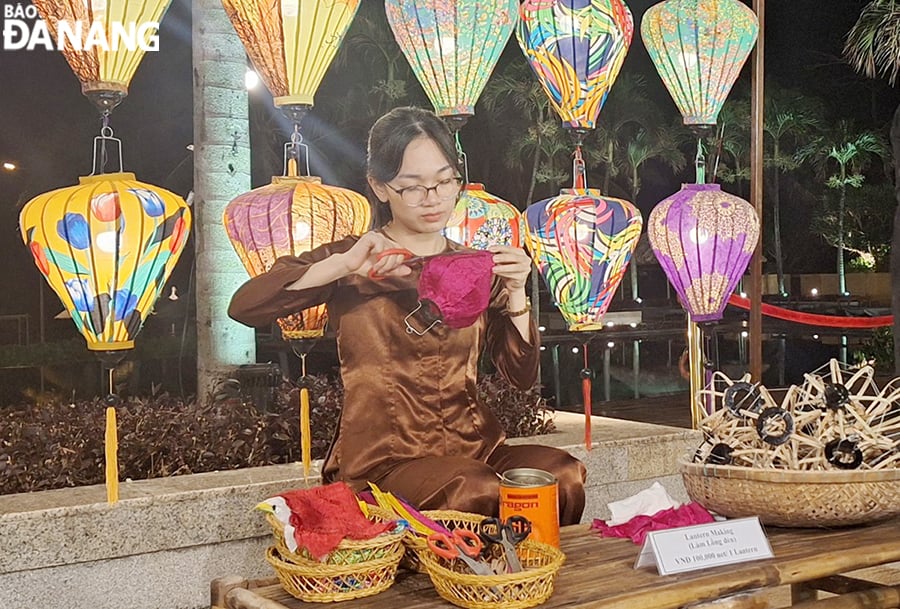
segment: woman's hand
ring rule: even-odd
[[[523,248],[496,245],[487,249],[494,254],[493,259],[494,264],[493,273],[502,278],[505,286],[509,292],[524,290],[530,275],[533,263]]]
[[[348,251],[340,255],[347,274],[356,274],[368,277],[370,272],[381,277],[396,276],[404,276],[410,274],[412,270],[403,264],[404,256],[394,254],[378,259],[378,255],[386,250],[399,246],[378,231],[370,231],[362,236]]]

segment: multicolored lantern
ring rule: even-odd
[[[314,94],[333,59],[359,6],[359,0],[332,0],[328,2],[297,0],[282,0],[265,2],[241,0],[222,0],[223,5],[254,66],[274,98],[274,106],[313,106]]]
[[[753,206],[743,199],[722,191],[718,184],[685,184],[681,190],[661,202],[654,208],[649,217],[648,236],[655,255],[693,322],[707,322],[721,319],[729,296],[733,291],[748,265],[759,236],[759,221]]]
[[[352,234],[361,234],[369,228],[371,221],[370,205],[364,196],[346,189],[322,184],[319,177],[275,177],[270,184],[236,197],[225,209],[223,220],[226,231],[236,252],[250,275],[255,276],[268,271],[278,257],[293,256]],[[284,339],[291,340],[315,338],[323,335],[327,317],[324,305],[319,305],[278,320]]]
[[[633,36],[633,20],[630,10],[622,0],[526,0],[520,6],[519,21],[516,28],[517,39],[531,66],[565,125],[575,129],[591,129],[595,127],[598,115],[620,70]]]
[[[641,233],[642,218],[637,208],[627,201],[602,196],[596,189],[564,189],[560,195],[531,205],[525,211],[525,243],[570,331],[590,331],[603,329],[602,318],[612,301],[613,296],[624,275]],[[585,449],[591,450],[592,387],[586,342],[583,347],[584,367],[581,372],[585,425]]]
[[[385,5],[388,21],[398,43],[439,116],[464,118],[474,114],[475,105],[511,34],[517,17],[518,0],[458,0],[452,3],[445,0],[386,0]]]
[[[185,245],[191,224],[190,210],[182,198],[166,190],[136,180],[132,173],[114,173],[82,177],[79,185],[42,194],[27,203],[20,214],[20,228],[23,239],[32,252],[36,265],[71,315],[73,321],[92,351],[117,351],[134,348],[134,339],[155,304]]]
[[[131,0],[32,0],[54,39],[64,41],[61,50],[73,71],[82,84],[82,92],[102,111],[107,113],[117,106],[127,94],[129,84],[147,49],[158,44],[156,27],[172,0],[144,0],[138,3]],[[75,33],[74,38],[80,42],[77,49],[70,36],[60,36],[60,29],[67,28]]]
[[[483,250],[495,245],[522,246],[521,224],[522,217],[519,211],[511,204],[485,191],[483,184],[471,183],[465,186],[444,231],[446,237],[467,247]]]
[[[109,394],[106,401],[105,470],[108,504],[117,503],[118,497],[117,432],[113,375],[113,366],[125,350],[133,348],[135,338],[156,302],[186,243],[191,224],[191,213],[185,201],[169,191],[137,181],[132,173],[112,173],[81,177],[79,185],[42,194],[27,203],[20,214],[20,230],[26,245],[30,248],[36,265],[69,312],[74,323],[86,340],[88,348],[100,354],[109,373]]]
[[[737,0],[667,0],[649,8],[642,19],[641,35],[652,61],[687,125],[714,125],[720,110],[756,41],[759,27],[757,16],[748,6]]]
[[[564,189],[560,195],[531,205],[525,211],[525,244],[548,286],[551,295],[571,331],[600,330],[603,326],[602,319],[625,272],[641,232],[642,218],[637,208],[627,201],[603,196],[595,189]]]

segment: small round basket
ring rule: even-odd
[[[439,595],[452,604],[469,609],[495,609],[500,606],[506,609],[520,609],[540,605],[552,595],[555,577],[565,560],[564,553],[552,546],[539,542],[525,540],[515,547],[524,568],[523,572],[497,575],[477,575],[470,572],[465,564],[459,560],[452,561],[439,557],[426,549],[418,555]]]
[[[467,529],[478,533],[480,523],[488,517],[479,514],[450,510],[432,510],[421,512],[424,516],[451,530],[459,528]],[[422,537],[410,533],[403,540],[409,550],[404,560],[404,567],[417,572],[426,572],[421,562],[420,557],[421,553],[429,553],[426,540]]]
[[[286,559],[275,546],[270,546],[266,553],[266,559],[273,568],[283,588],[295,598],[308,602],[335,602],[374,595],[387,589],[394,583],[397,569],[404,552],[403,547],[399,545],[379,558],[351,564],[342,565],[312,562],[304,559],[299,563]]]
[[[709,510],[728,517],[758,516],[764,524],[788,527],[824,527],[845,526],[869,523],[900,515],[900,469],[837,471],[801,471],[764,469],[686,462],[680,464],[684,485],[689,496]]]
[[[281,557],[294,563],[299,564],[306,562],[318,564],[350,565],[389,556],[398,551],[402,554],[405,531],[391,532],[384,533],[372,539],[360,541],[345,539],[322,561],[317,560],[304,549],[300,548],[296,553],[290,551],[285,544],[283,526],[272,514],[266,514],[266,518],[272,529],[276,547]],[[370,517],[374,520],[385,523],[391,519],[381,513],[370,513]]]

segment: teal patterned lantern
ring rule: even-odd
[[[739,0],[666,0],[647,9],[641,24],[641,35],[652,61],[682,115],[685,125],[713,125],[757,38],[759,26],[755,13]]]
[[[518,0],[386,0],[385,5],[388,21],[396,39],[439,116],[446,117],[457,117],[460,123],[474,113],[474,107],[512,32],[517,18]]]

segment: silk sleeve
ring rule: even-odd
[[[540,356],[540,337],[534,317],[529,314],[529,328],[531,343],[525,340],[506,313],[508,296],[499,280],[495,280],[492,290],[491,301],[487,312],[486,345],[495,368],[511,383],[521,390],[531,389],[537,379]]]
[[[267,325],[279,318],[328,301],[331,297],[337,282],[301,290],[290,290],[286,288],[301,278],[313,264],[323,260],[334,254],[348,251],[359,238],[354,236],[322,246],[296,256],[286,256],[277,259],[269,271],[251,279],[242,285],[233,295],[229,307],[228,314],[232,319],[249,326],[259,327]]]

